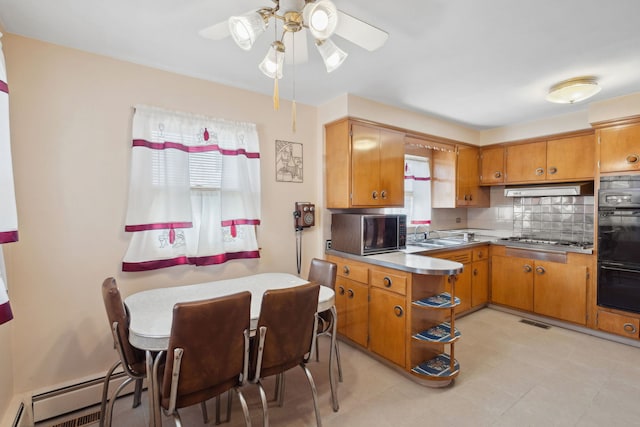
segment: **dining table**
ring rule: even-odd
[[[250,322],[252,330],[255,330],[260,312],[262,296],[266,290],[280,289],[303,285],[310,282],[295,275],[287,273],[260,273],[241,277],[194,284],[149,289],[129,295],[124,301],[130,315],[129,340],[133,346],[146,352],[147,385],[149,392],[149,408],[150,426],[157,427],[162,425],[159,397],[159,384],[157,384],[157,369],[163,354],[168,348],[173,315],[173,308],[176,303],[195,301],[224,296],[248,290],[251,294]],[[334,318],[331,339],[329,361],[329,376],[333,411],[338,411],[339,407],[333,366],[336,355],[337,312],[335,306],[335,294],[333,289],[320,285],[317,313],[329,311]]]

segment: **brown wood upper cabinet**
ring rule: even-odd
[[[600,172],[604,173],[611,172],[640,171],[640,123],[636,123],[631,125],[623,125],[600,129],[598,135],[600,147]]]
[[[489,189],[480,187],[478,170],[479,166],[478,147],[459,146],[453,151],[433,151],[432,156],[432,208],[480,207],[489,207]]]
[[[542,182],[547,181],[565,181],[585,179],[593,179],[595,175],[595,140],[593,134],[581,135],[520,144],[514,144],[506,146],[506,183]]]
[[[480,157],[480,178],[479,176],[480,185],[494,185],[503,184],[505,181],[505,150],[504,146],[490,146],[492,147],[481,148],[479,153]]]
[[[374,125],[346,119],[325,125],[326,151],[325,176],[326,182],[327,208],[376,207],[404,206],[404,134],[399,132]]]

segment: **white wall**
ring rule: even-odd
[[[3,39],[10,89],[12,148],[19,220],[20,242],[5,246],[9,288],[15,320],[0,329],[0,412],[8,406],[8,394],[39,390],[87,376],[104,374],[115,358],[100,292],[101,282],[108,276],[115,276],[124,295],[152,287],[194,283],[267,271],[296,273],[295,238],[292,213],[295,201],[314,201],[321,206],[323,198],[318,192],[322,174],[322,140],[318,138],[316,109],[301,104],[297,105],[297,133],[291,131],[290,103],[282,100],[280,112],[273,112],[271,97],[253,93],[7,34]],[[145,104],[257,124],[261,143],[262,199],[262,225],[258,228],[262,259],[233,261],[217,266],[202,267],[180,266],[147,273],[122,273],[120,264],[130,236],[123,229],[129,170],[131,117],[135,104]],[[277,139],[304,143],[304,183],[275,182],[275,143]],[[306,232],[303,241],[303,275],[311,257],[322,256],[323,246],[317,228]]]

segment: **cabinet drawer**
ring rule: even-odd
[[[472,250],[459,250],[461,251],[447,252],[438,254],[434,254],[433,256],[439,258],[461,263],[463,264],[467,264],[471,263],[472,259]]]
[[[406,287],[407,281],[406,276],[391,273],[387,271],[371,269],[371,276],[370,285],[376,287],[386,289],[397,293],[402,295],[406,295]]]
[[[597,318],[597,328],[604,331],[624,336],[626,337],[638,339],[640,336],[639,329],[640,331],[640,319],[604,311],[598,311]]]
[[[475,261],[480,261],[488,259],[489,255],[489,246],[483,246],[481,247],[473,248],[472,253],[472,260]]]
[[[337,275],[343,277],[348,278],[352,280],[364,283],[368,283],[368,268],[363,265],[347,262],[336,261],[337,267]]]

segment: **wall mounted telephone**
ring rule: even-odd
[[[298,230],[315,225],[315,205],[311,203],[305,202],[295,202],[295,211],[293,212],[294,220],[294,227]]]

